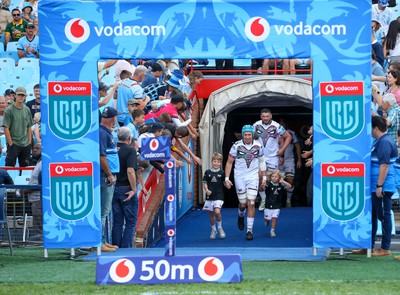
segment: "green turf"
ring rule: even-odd
[[[188,284],[147,286],[127,285],[99,286],[95,285],[95,262],[80,262],[67,259],[67,251],[61,250],[49,250],[49,259],[44,260],[42,248],[16,248],[14,257],[8,256],[8,248],[0,248],[0,294],[135,294],[400,294],[400,284],[399,275],[400,261],[393,260],[393,257],[371,258],[361,256],[347,255],[353,260],[337,260],[335,255],[331,255],[327,261],[317,262],[243,262],[243,282],[236,284]]]

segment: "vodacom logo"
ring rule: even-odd
[[[253,17],[247,21],[245,27],[245,33],[246,35],[251,41],[256,42],[261,42],[263,41],[269,36],[270,32],[270,26],[267,20],[261,17]]]
[[[90,34],[90,28],[88,24],[85,20],[78,18],[74,18],[67,22],[67,23],[65,27],[65,34],[68,39],[72,42],[75,43],[81,43],[85,42],[88,38]]]

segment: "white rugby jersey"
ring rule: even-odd
[[[269,159],[276,157],[279,149],[279,145],[278,141],[279,137],[283,135],[287,130],[275,121],[271,120],[269,125],[264,125],[261,119],[253,124],[254,131],[258,136],[258,140],[262,146],[263,152],[264,157],[267,164],[269,163]]]
[[[253,140],[253,144],[246,144],[241,140],[234,143],[229,152],[229,155],[235,159],[234,178],[245,178],[247,179],[257,177],[258,179],[259,163],[259,158],[263,156],[261,144],[257,140]]]

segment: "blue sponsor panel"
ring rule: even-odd
[[[193,162],[191,164],[185,163],[185,165],[177,168],[176,174],[177,182],[176,180],[177,186],[176,192],[177,198],[177,217],[178,221],[193,205],[194,201],[194,178],[195,166]],[[193,140],[191,139],[189,143],[189,148],[193,151]],[[187,153],[184,154],[189,157]]]
[[[165,252],[165,256],[169,257],[174,256],[175,256],[176,248],[176,224],[167,225],[166,223],[165,228],[165,235],[164,233],[165,239],[165,247],[164,245]]]
[[[371,220],[370,171],[370,164],[369,160],[370,146],[364,142],[370,142],[370,116],[364,115],[370,113],[370,96],[365,96],[365,81],[329,81],[320,83],[319,87],[320,99],[313,104],[321,110],[317,118],[321,123],[320,128],[314,128],[314,165],[314,199],[313,203],[314,221],[314,247],[359,248],[371,248]]]
[[[147,160],[160,160],[169,159],[170,157],[170,138],[166,136],[156,136],[158,137],[148,138],[143,138],[142,141],[141,155],[142,159]]]
[[[199,256],[150,257],[113,257],[105,256],[97,258],[96,273],[96,284],[100,285],[111,284],[156,284],[167,283],[171,284],[178,283],[208,283],[212,282],[219,283],[236,283],[242,281],[242,265],[241,256],[237,254],[235,255]]]

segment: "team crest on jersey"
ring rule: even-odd
[[[252,161],[256,158],[258,158],[260,147],[255,145],[254,147],[253,145],[249,151],[245,146],[242,145],[238,147],[237,152],[237,158],[240,159],[244,159],[248,168],[249,168]]]
[[[270,125],[266,128],[265,128],[261,125],[256,125],[256,127],[255,127],[257,135],[261,138],[264,147],[265,147],[270,137],[276,139],[278,136],[278,130],[276,126],[272,125]]]

